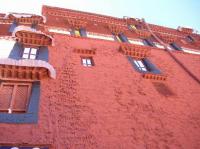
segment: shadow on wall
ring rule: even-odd
[[[169,87],[162,83],[158,82],[153,82],[153,84],[156,90],[162,95],[167,97],[172,96],[176,95],[171,91],[171,89]]]

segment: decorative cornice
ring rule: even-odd
[[[101,23],[106,24],[114,24],[122,26],[126,26],[126,21],[125,23],[124,19],[108,16],[97,14],[85,12],[79,11],[68,9],[61,8],[48,6],[43,6],[42,11],[42,13],[44,16],[49,15],[59,17],[69,18],[73,18],[82,20],[87,21],[92,21]]]
[[[3,18],[11,20],[12,22],[14,21],[18,23],[26,23],[35,24],[39,24],[44,23],[46,19],[45,18],[45,17],[33,14],[21,13],[11,13],[7,15]]]
[[[73,52],[82,54],[95,55],[96,53],[96,49],[74,49]]]
[[[32,46],[48,46],[52,45],[53,41],[53,38],[50,36],[40,31],[36,31],[35,29],[25,26],[19,26],[17,27],[16,27],[12,34],[12,36],[16,38],[18,41],[19,42],[20,42],[25,45]]]
[[[77,19],[68,18],[67,21],[71,27],[76,29],[85,28],[87,24],[87,23],[88,22]]]
[[[142,59],[149,56],[151,52],[151,47],[137,45],[125,43],[121,43],[119,50],[119,52],[124,53],[122,54],[130,56],[136,59]]]
[[[108,27],[111,32],[116,35],[121,34],[119,33],[124,33],[125,29],[123,27],[115,25],[112,25],[108,24]]]
[[[40,80],[48,76],[55,79],[56,77],[56,73],[54,68],[48,63],[44,61],[40,60],[31,60],[27,59],[21,60],[16,60],[7,58],[5,59],[0,59],[0,79],[7,79],[12,80],[12,79],[31,80]]]
[[[149,73],[145,73],[144,75],[143,73],[143,77],[146,79],[157,80],[162,81],[166,81],[167,77],[166,75],[160,74]]]

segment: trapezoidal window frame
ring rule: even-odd
[[[9,106],[8,110],[7,108],[2,108],[1,107],[0,112],[9,113],[7,114],[18,113],[26,113],[28,109],[29,101],[30,103],[30,98],[32,87],[32,83],[30,82],[16,82],[4,81],[0,83],[0,90],[4,89],[3,88],[3,86],[11,86],[14,88],[11,91],[11,96],[9,100]],[[29,87],[27,89],[26,97],[24,97],[25,100],[24,104],[25,102],[25,107],[24,109],[20,108],[22,109],[16,109],[13,107],[16,100],[17,88],[18,90],[19,86],[25,86]]]

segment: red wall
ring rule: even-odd
[[[52,79],[42,80],[40,103],[39,119],[38,124],[0,124],[0,142],[12,144],[51,144],[52,148],[63,149],[94,149],[143,149],[148,148],[153,149],[157,148],[190,149],[196,149],[200,147],[200,100],[200,84],[197,79],[200,79],[200,60],[199,56],[174,52],[175,59],[178,60],[179,64],[166,52],[158,49],[153,51],[150,60],[164,72],[168,75],[167,81],[162,82],[158,82],[142,78],[140,73],[136,72],[125,56],[118,52],[119,43],[115,42],[104,41],[88,39],[73,38],[60,35],[54,35],[55,41],[55,46],[50,49],[50,62],[57,71],[57,79]],[[90,68],[81,66],[80,56],[86,55],[72,52],[74,48],[89,49],[96,48],[96,54],[92,56],[96,65]],[[186,67],[190,73],[184,71],[183,67]],[[194,79],[195,76],[199,78]],[[192,78],[191,73],[194,75]]]

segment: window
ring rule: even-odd
[[[171,43],[170,46],[174,49],[179,51],[183,50],[182,49],[179,45],[175,43]]]
[[[186,40],[190,43],[195,41],[194,38],[188,35],[186,38]]]
[[[85,57],[81,59],[82,61],[82,65],[86,67],[90,67],[95,65],[94,64],[92,57]]]
[[[137,30],[136,26],[134,25],[129,25],[129,28],[132,30]]]
[[[134,62],[138,69],[142,71],[147,71],[146,67],[145,66],[142,61],[143,60],[134,60]]]
[[[37,53],[37,49],[35,48],[24,48],[24,52],[23,53],[22,58],[27,59],[36,59]]]
[[[129,56],[127,57],[129,61],[132,65],[134,68],[136,70],[141,73],[150,73],[157,74],[161,74],[161,72],[153,63],[152,64],[150,60],[146,58],[139,60],[137,60]]]
[[[80,29],[74,29],[71,33],[71,34],[76,36],[79,37],[86,37],[87,35],[86,30],[82,28]]]
[[[0,85],[0,123],[22,124],[29,123],[37,123],[38,121],[39,102],[40,96],[40,84],[39,80],[34,82],[29,83],[15,82],[2,82]],[[27,92],[28,89],[28,94]]]
[[[22,83],[2,82],[0,86],[0,112],[13,113],[22,113],[26,112],[27,106],[29,102],[29,98],[31,89],[31,83]]]
[[[77,37],[81,36],[80,31],[75,29],[74,32],[75,36],[79,36]]]

